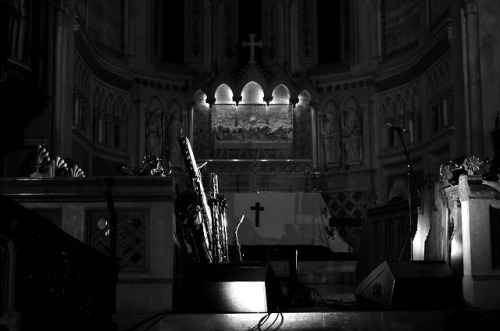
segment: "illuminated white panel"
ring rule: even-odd
[[[282,84],[280,84],[274,89],[272,94],[273,98],[271,102],[271,104],[289,104],[290,94],[290,93],[287,87]]]
[[[217,89],[215,93],[216,102],[214,103],[219,104],[236,104],[233,100],[233,93],[229,86],[225,85],[227,84],[221,84]]]
[[[229,311],[250,312],[266,312],[268,308],[266,298],[265,282],[241,281],[243,282],[227,282],[222,284],[220,294],[222,298],[222,302],[226,305],[223,310]]]
[[[264,99],[263,101],[264,93],[262,87],[257,83],[252,81],[252,82],[247,83],[243,89],[241,94],[242,98],[240,104],[265,104]]]

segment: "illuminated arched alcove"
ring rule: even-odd
[[[221,84],[216,90],[215,94],[216,104],[225,104],[227,105],[234,104],[233,97],[233,93],[231,89],[228,85],[224,84]]]
[[[299,101],[297,105],[297,107],[305,108],[309,107],[309,103],[311,100],[311,95],[305,90],[300,93],[299,94]]]
[[[225,84],[220,84],[215,92],[215,103],[212,108],[211,117],[211,124],[213,136],[214,136],[216,141],[223,141],[228,139],[234,135],[234,128],[236,124],[236,116],[237,106],[233,99],[233,92],[229,86]]]
[[[270,104],[289,104],[290,102],[290,93],[288,89],[285,85],[281,84],[274,88],[272,95],[273,98]]]
[[[199,90],[194,94],[195,109],[208,108],[209,106],[209,105],[206,101],[207,97],[206,93],[201,90]]]
[[[248,83],[247,83],[242,90],[241,96],[242,98],[240,104],[265,104],[264,99],[264,92],[262,88],[258,83],[252,81]]]

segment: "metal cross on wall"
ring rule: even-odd
[[[255,226],[258,227],[260,226],[260,211],[263,211],[264,209],[264,207],[261,207],[259,202],[256,202],[255,206],[251,206],[251,210],[255,210]]]
[[[255,41],[256,34],[252,32],[252,33],[249,34],[250,41],[248,42],[245,41],[241,42],[241,46],[245,47],[248,46],[250,47],[250,58],[249,63],[256,63],[255,58],[255,47],[259,47],[262,48],[263,44],[262,45],[262,41]]]

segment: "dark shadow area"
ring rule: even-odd
[[[0,233],[13,242],[16,248],[15,309],[21,313],[22,330],[117,330],[111,318],[116,306],[116,285],[119,269],[116,262],[63,231],[49,220],[0,194],[0,204],[2,211],[0,218]]]

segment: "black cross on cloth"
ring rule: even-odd
[[[258,227],[259,227],[260,223],[260,218],[259,220],[260,212],[264,210],[264,207],[261,207],[259,202],[256,202],[255,206],[251,206],[251,210],[255,210],[255,226]]]

